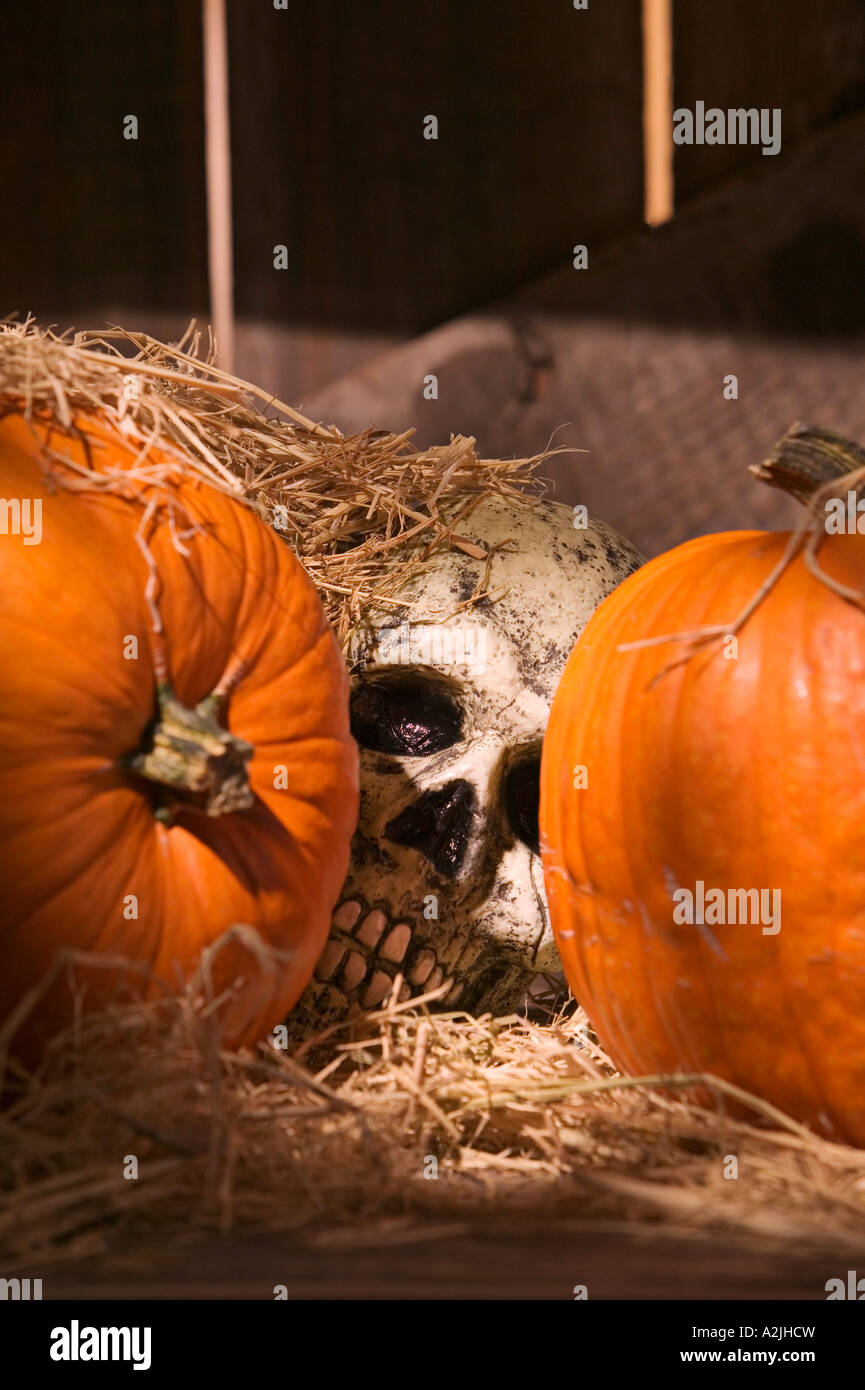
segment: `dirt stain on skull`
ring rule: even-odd
[[[459,571],[457,578],[457,590],[459,601],[464,604],[469,601],[474,593],[478,582],[476,575],[470,569],[466,568]]]

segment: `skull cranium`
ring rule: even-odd
[[[444,1004],[474,1010],[508,1011],[516,1006],[534,975],[559,968],[545,901],[537,838],[540,751],[553,694],[573,644],[599,602],[642,561],[636,550],[602,522],[578,525],[571,510],[559,504],[491,497],[482,501],[458,528],[470,551],[440,548],[398,595],[410,604],[406,613],[381,612],[359,637],[352,654],[352,728],[361,748],[361,805],[350,870],[316,974],[290,1020],[295,1035],[325,1027],[359,1008],[376,1007],[391,993],[398,974],[403,998],[445,986]],[[483,583],[491,596],[466,607]]]

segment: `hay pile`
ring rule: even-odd
[[[87,1019],[55,1044],[37,1076],[25,1077],[11,1064],[6,1084],[17,1095],[0,1114],[0,1253],[5,1274],[98,1256],[102,1270],[217,1232],[292,1232],[302,1242],[427,1227],[431,1218],[527,1215],[678,1233],[711,1229],[784,1250],[845,1252],[860,1248],[865,1220],[865,1152],[825,1142],[756,1100],[751,1122],[729,1117],[729,1089],[716,1084],[717,1110],[697,1110],[681,1092],[656,1090],[659,1078],[626,1081],[617,1077],[578,1010],[542,1026],[527,1021],[431,1012],[429,999],[387,1004],[329,1037],[330,1058],[314,1072],[304,1062],[320,1038],[289,1055],[272,1036],[253,1053],[219,1053],[209,1005],[191,989],[184,997],[127,1006]],[[731,1155],[738,1161],[738,1180],[727,1180]],[[138,1160],[137,1179],[127,1178],[130,1156]]]
[[[165,477],[165,458],[187,477],[193,471],[206,483],[242,499],[285,537],[315,583],[339,640],[344,644],[371,604],[405,607],[395,594],[438,546],[449,543],[481,559],[484,553],[459,535],[459,523],[488,494],[531,498],[543,490],[534,473],[547,454],[528,459],[480,460],[472,437],[454,436],[449,444],[421,451],[411,444],[411,431],[398,435],[374,429],[349,437],[310,420],[257,387],[218,370],[192,326],[179,344],[168,346],[148,336],[121,330],[54,335],[29,321],[22,324],[0,321],[0,415],[14,408],[73,432],[76,417],[97,412],[111,440],[130,456],[125,472],[148,484],[156,496]],[[102,470],[75,480],[78,486],[120,488],[123,476]],[[148,455],[157,445],[161,462],[148,468]],[[146,487],[136,492],[140,503],[149,497]]]

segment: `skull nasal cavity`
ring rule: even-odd
[[[406,808],[385,827],[385,836],[393,842],[420,851],[432,864],[438,873],[447,878],[455,878],[463,861],[468,845],[475,802],[474,788],[467,781],[459,779],[425,793],[415,802]]]
[[[506,775],[504,785],[504,800],[507,817],[514,834],[535,854],[539,854],[540,749],[522,757],[511,766]]]

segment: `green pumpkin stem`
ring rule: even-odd
[[[149,732],[147,746],[127,758],[124,765],[131,773],[176,792],[178,803],[202,810],[211,817],[247,809],[254,804],[254,796],[250,786],[247,765],[254,751],[252,745],[236,737],[216,721],[221,702],[219,694],[207,695],[193,710],[183,705],[166,681],[157,686],[157,717]],[[160,810],[165,819],[166,807]]]
[[[865,449],[841,435],[819,427],[812,427],[795,423],[774,447],[769,457],[760,464],[751,466],[750,471],[761,481],[784,490],[807,506],[821,490],[826,496],[835,492],[831,484],[845,479],[853,490],[865,477]]]

